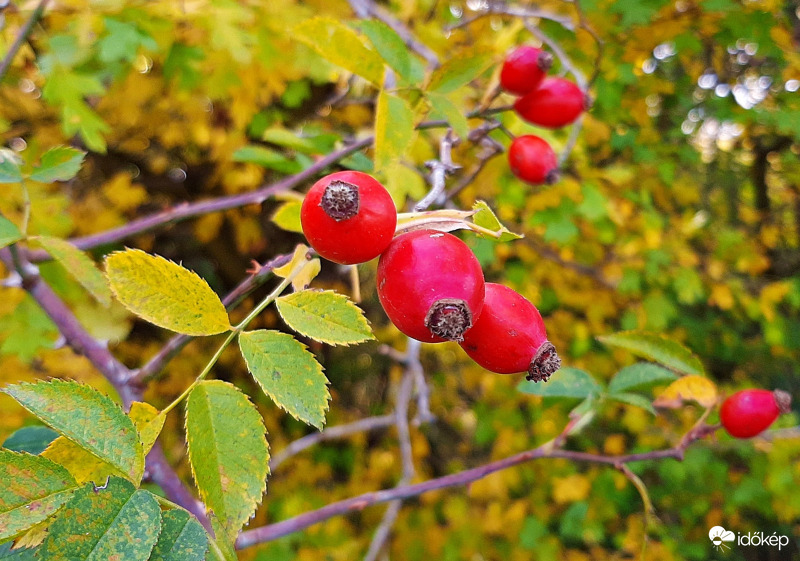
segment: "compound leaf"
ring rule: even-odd
[[[249,370],[266,394],[277,404],[296,418],[321,429],[325,422],[325,416],[330,398],[326,379],[321,366],[305,346],[290,335],[275,331],[260,330],[242,333],[239,337],[240,349]]]

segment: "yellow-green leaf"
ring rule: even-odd
[[[491,56],[486,53],[468,53],[451,57],[433,73],[429,82],[428,90],[444,94],[452,92],[475,79],[487,69],[492,62]]]
[[[600,341],[608,345],[624,348],[634,354],[659,363],[674,370],[688,374],[703,375],[705,370],[699,359],[687,348],[676,341],[667,338],[659,334],[635,331],[628,331],[597,337]]]
[[[301,41],[309,46],[330,62],[364,78],[380,88],[382,84],[384,71],[383,61],[379,54],[367,47],[359,35],[341,22],[331,18],[317,17],[305,21],[294,27],[292,38]]]
[[[428,117],[433,120],[440,119],[447,121],[457,135],[462,139],[466,139],[469,133],[469,126],[466,118],[457,105],[444,95],[430,92],[425,95],[431,106],[431,112]]]
[[[485,201],[476,201],[473,206],[475,213],[472,218],[473,223],[495,233],[495,235],[479,232],[479,236],[493,241],[504,242],[522,238],[523,236],[510,231],[502,224]]]
[[[690,401],[694,401],[707,408],[713,407],[716,403],[718,399],[718,395],[717,388],[713,381],[702,376],[694,375],[688,375],[680,378],[671,383],[656,399],[653,404],[657,407],[666,408],[678,408],[682,406],[684,402]]]
[[[128,415],[134,423],[139,434],[143,447],[145,455],[151,450],[163,427],[166,419],[166,415],[160,413],[158,409],[147,403],[133,401]]]
[[[79,171],[85,156],[86,152],[67,146],[57,146],[48,150],[42,155],[40,164],[34,168],[29,179],[46,183],[51,183],[57,181],[67,181],[73,178]]]
[[[65,468],[45,458],[37,456],[0,449],[0,541],[12,537],[32,527],[57,511],[72,495],[78,485]]]
[[[247,365],[248,369],[266,394],[277,404],[296,418],[321,429],[325,422],[325,416],[330,398],[326,378],[320,365],[312,353],[308,352],[305,346],[288,334],[275,331],[260,330],[251,332],[244,332],[239,337],[240,349]]]
[[[391,28],[385,23],[379,20],[364,20],[358,23],[359,28],[369,39],[372,44],[386,63],[402,77],[409,81],[413,81],[411,54],[404,40]]]
[[[243,524],[250,518],[265,491],[269,457],[265,426],[259,412],[244,394],[231,384],[221,381],[202,381],[189,395],[186,405],[186,431],[190,465],[202,499],[209,510],[213,511],[220,520],[230,538],[234,539]]]
[[[210,335],[220,333],[231,329],[227,313],[220,299],[204,280],[195,273],[161,257],[132,249],[109,254],[106,259],[106,273],[112,290],[119,301],[133,313],[154,324],[187,335]]]
[[[98,302],[107,307],[111,305],[111,292],[105,277],[88,255],[65,240],[47,236],[38,236],[32,239],[46,251],[68,271]]]
[[[0,249],[18,241],[24,237],[16,225],[4,217],[0,215]]]
[[[63,466],[74,478],[78,484],[84,484],[90,482],[100,485],[104,483],[109,476],[129,477],[118,468],[96,456],[65,437],[59,436],[42,452],[42,456]]]
[[[109,464],[134,483],[140,482],[144,467],[144,456],[141,443],[133,423],[110,398],[86,385],[70,381],[54,379],[48,382],[22,383],[9,386],[2,390],[13,398],[29,411],[62,435],[100,460]]]
[[[383,91],[378,95],[375,120],[375,166],[378,171],[404,156],[414,137],[415,131],[414,114],[407,102],[398,96]]]
[[[285,230],[292,232],[302,233],[302,228],[300,218],[300,211],[303,204],[299,201],[288,201],[279,206],[272,216],[272,221],[279,227]]]
[[[345,296],[332,291],[303,290],[276,299],[276,305],[281,316],[292,329],[315,340],[333,345],[348,345],[362,342],[374,338],[372,331],[361,309]]]

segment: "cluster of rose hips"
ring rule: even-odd
[[[588,97],[575,83],[560,77],[546,77],[547,72],[552,64],[553,58],[551,54],[531,46],[522,46],[513,51],[505,60],[500,73],[500,85],[506,92],[519,96],[513,108],[522,119],[537,126],[554,129],[573,123],[589,105]],[[523,181],[534,185],[554,183],[558,178],[556,154],[546,140],[534,135],[522,135],[512,141],[509,151],[509,162],[512,172]]]
[[[499,373],[527,372],[528,380],[545,381],[560,367],[560,360],[553,346],[547,339],[543,320],[536,307],[521,295],[506,286],[485,282],[483,272],[477,258],[465,243],[451,234],[431,229],[416,229],[396,235],[397,215],[393,201],[384,186],[367,174],[353,171],[344,171],[328,175],[314,184],[304,199],[301,210],[302,229],[309,243],[320,256],[340,264],[359,264],[380,256],[377,274],[377,293],[387,316],[403,334],[423,342],[433,343],[456,341],[475,362],[488,370]]]
[[[737,392],[726,399],[723,403],[720,410],[720,420],[722,425],[731,436],[738,438],[748,438],[756,436],[768,428],[781,414],[790,412],[791,400],[790,394],[781,390],[750,389]]]

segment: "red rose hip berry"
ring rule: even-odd
[[[366,262],[380,255],[392,240],[396,228],[397,213],[390,195],[383,185],[367,174],[354,171],[342,171],[325,176],[314,184],[306,195],[301,208],[301,225],[308,242],[320,256],[339,264],[353,264]]]
[[[517,95],[524,95],[536,89],[544,79],[553,62],[552,54],[531,46],[521,46],[508,55],[503,64],[500,76],[500,85],[505,91]]]
[[[537,308],[528,300],[512,289],[500,284],[486,283],[484,307],[474,326],[468,331],[460,345],[471,358],[482,367],[495,373],[506,374],[521,372],[527,372],[527,379],[536,382],[548,380],[550,376],[560,368],[561,362],[554,346],[548,341],[543,320]]]
[[[388,317],[399,330],[408,336],[423,342],[461,341],[482,311],[484,298],[484,278],[480,264],[468,246],[458,238],[450,234],[427,229],[408,232],[395,238],[380,258],[377,273],[377,290],[380,301]]]
[[[563,78],[554,77],[544,80],[538,88],[518,99],[513,106],[515,110],[521,118],[532,124],[548,128],[560,128],[573,122],[588,108],[589,100],[585,93],[574,83]]]
[[[546,140],[534,135],[523,135],[515,138],[510,145],[508,156],[510,169],[515,176],[531,185],[550,184],[555,183],[558,179],[557,158],[555,153]]]
[[[749,389],[734,393],[723,402],[720,412],[720,419],[723,426],[730,435],[737,438],[748,438],[758,435],[769,427],[778,417],[782,413],[788,413],[791,409],[791,396],[787,392],[780,390],[771,391],[762,389]]]

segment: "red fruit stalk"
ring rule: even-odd
[[[536,89],[544,79],[553,62],[553,58],[551,54],[537,48],[529,46],[521,46],[513,51],[505,60],[501,70],[500,79],[500,85],[505,91],[517,95],[524,95]]]
[[[748,438],[758,435],[769,427],[778,417],[782,413],[788,413],[791,409],[791,396],[787,392],[780,390],[771,391],[762,389],[750,389],[737,392],[726,399],[723,403],[720,410],[720,419],[723,426],[730,435],[739,438]]]
[[[527,379],[536,382],[548,380],[550,376],[560,368],[561,362],[554,346],[548,341],[544,323],[538,310],[532,303],[511,288],[496,283],[486,283],[484,308],[475,324],[465,335],[464,341],[459,344],[473,360],[486,369],[496,373],[507,374],[527,371]]]
[[[396,209],[390,195],[383,185],[367,174],[353,171],[344,171],[331,174],[317,181],[308,192],[301,207],[301,222],[303,231],[309,243],[320,256],[340,264],[354,264],[368,261],[378,256],[390,243],[394,235],[397,219]]]
[[[574,83],[562,78],[548,78],[536,89],[520,98],[514,103],[514,108],[521,118],[532,124],[549,128],[560,128],[573,122],[589,107],[589,100],[585,93]]]
[[[510,145],[508,156],[510,168],[513,174],[522,180],[532,185],[549,184],[555,183],[559,177],[557,168],[558,164],[556,154],[548,143],[543,139],[534,135],[523,135],[515,138]]]
[[[479,262],[467,245],[453,235],[433,230],[417,230],[402,234],[395,238],[380,258],[377,273],[377,290],[380,301],[388,317],[402,333],[423,342],[461,341],[481,313],[484,299],[484,276]]]

